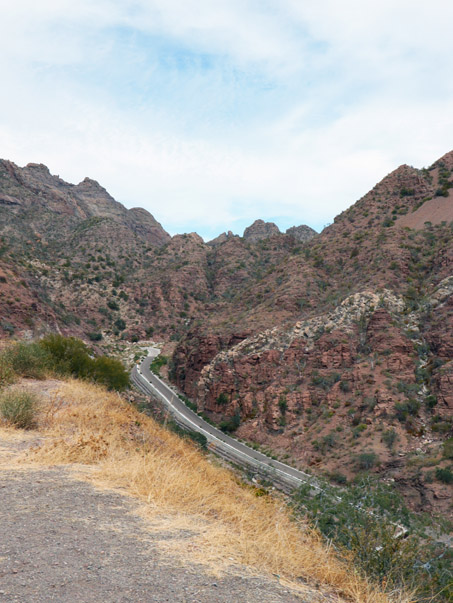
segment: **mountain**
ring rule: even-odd
[[[334,223],[302,248],[292,248],[261,278],[243,288],[239,296],[241,313],[239,321],[231,308],[229,320],[220,325],[220,315],[189,333],[176,347],[171,373],[174,380],[212,420],[235,427],[239,422],[238,436],[261,445],[303,467],[309,466],[339,479],[351,479],[365,468],[396,482],[416,509],[432,508],[451,514],[451,488],[435,478],[443,468],[450,471],[442,443],[452,435],[453,413],[453,250],[451,213],[453,178],[453,153],[449,153],[424,171],[403,165],[383,179],[369,193],[335,219]],[[267,316],[269,328],[261,329]]]
[[[341,480],[350,479],[365,469],[395,481],[413,507],[450,512],[449,486],[436,477],[438,470],[450,471],[443,442],[453,435],[453,266],[452,221],[453,151],[423,170],[401,165],[318,234],[302,225],[281,233],[275,224],[257,220],[240,237],[227,232],[207,244],[195,233],[170,237],[146,210],[127,210],[92,179],[73,186],[50,174],[46,166],[31,164],[22,169],[7,161],[0,162],[0,335],[32,336],[52,329],[102,343],[119,337],[135,340],[153,336],[177,346],[169,364],[170,376],[210,419],[236,431],[238,435],[268,448],[292,462]]]

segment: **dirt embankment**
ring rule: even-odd
[[[373,603],[387,603],[389,599],[361,579],[350,566],[339,560],[307,526],[294,524],[281,502],[269,496],[258,496],[253,488],[241,486],[232,474],[199,453],[197,449],[134,410],[117,395],[82,382],[25,381],[20,385],[40,395],[35,430],[0,429],[0,478],[2,538],[0,544],[1,601],[144,601],[297,601],[351,601]]]

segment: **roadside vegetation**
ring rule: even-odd
[[[74,377],[94,382],[103,385],[112,390],[122,391],[129,386],[129,375],[120,361],[104,355],[93,357],[88,348],[80,339],[54,334],[50,334],[38,341],[28,343],[20,342],[9,345],[0,354],[0,384],[14,381],[19,376],[28,378],[41,379],[51,375],[62,377]]]
[[[16,388],[0,392],[0,416],[6,423],[22,429],[31,429],[35,424],[36,402],[36,396],[26,391]]]
[[[409,589],[415,593],[414,601],[451,601],[453,597],[453,550],[447,545],[437,542],[433,535],[437,527],[438,532],[448,533],[453,527],[445,518],[435,518],[431,515],[414,514],[406,507],[402,498],[392,487],[369,475],[363,474],[353,483],[340,489],[333,487],[326,482],[322,484],[322,490],[315,494],[307,487],[302,487],[294,496],[293,504],[296,514],[308,519],[311,525],[316,528],[341,552],[352,557],[356,566],[379,585],[392,590]]]
[[[168,363],[168,357],[161,354],[160,354],[156,357],[155,357],[150,365],[151,370],[155,375],[160,376],[160,369]]]
[[[391,601],[409,601],[410,597],[403,588],[388,593],[351,564],[350,556],[340,556],[302,517],[296,520],[282,500],[266,494],[263,489],[242,485],[231,472],[212,462],[196,446],[160,425],[116,394],[97,384],[68,378],[60,383],[52,383],[53,391],[44,395],[33,408],[32,424],[42,439],[38,446],[24,453],[23,462],[54,464],[78,463],[90,467],[89,478],[104,486],[121,488],[145,502],[147,515],[154,523],[164,516],[167,526],[185,526],[193,535],[193,545],[188,552],[186,539],[165,541],[162,546],[175,547],[168,550],[186,557],[191,563],[202,562],[218,568],[238,563],[297,582],[302,581],[336,592],[346,599],[357,602],[380,603]],[[1,354],[1,367],[9,366],[16,375],[56,375],[55,358],[49,349],[67,350],[65,342],[59,341],[61,347],[49,345],[14,350],[8,349]],[[62,360],[66,375],[75,370],[68,357],[61,353]],[[30,363],[23,363],[19,372],[17,358],[23,358],[22,349],[28,349]],[[45,363],[42,371],[30,359],[36,359],[37,354]],[[3,397],[11,390],[11,386],[1,388]],[[70,343],[78,350],[85,351],[78,344]],[[3,421],[8,425],[14,421]]]

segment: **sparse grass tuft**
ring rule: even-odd
[[[29,392],[16,388],[3,391],[0,396],[0,415],[4,421],[18,428],[25,429],[29,429],[33,427],[35,423],[36,407],[36,396]]]

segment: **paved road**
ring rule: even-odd
[[[178,423],[190,430],[202,433],[208,440],[210,449],[220,456],[241,466],[250,469],[260,476],[266,478],[283,491],[290,493],[296,488],[308,483],[315,494],[322,490],[315,478],[305,473],[273,459],[255,450],[225,434],[208,423],[191,410],[181,401],[176,393],[161,379],[152,373],[150,369],[151,362],[158,355],[159,350],[153,348],[149,350],[150,355],[143,361],[139,367],[135,366],[131,375],[132,381],[144,392],[159,397],[164,403],[173,415]],[[389,522],[397,528],[394,538],[404,537],[408,532],[406,527],[396,523]],[[370,515],[375,516],[372,511],[366,510]],[[341,501],[340,496],[335,496],[336,500]]]
[[[303,484],[309,483],[314,490],[320,490],[315,480],[312,476],[271,458],[228,436],[205,421],[183,403],[175,392],[161,379],[151,372],[150,367],[153,358],[157,355],[154,350],[139,366],[134,367],[131,376],[133,382],[145,393],[154,395],[161,399],[173,415],[178,423],[189,430],[201,433],[206,437],[209,443],[209,448],[221,456],[240,465],[252,470],[261,476],[266,478],[285,491],[289,492]]]

